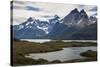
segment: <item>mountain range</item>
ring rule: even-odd
[[[84,9],[83,9],[80,11],[79,12],[77,8],[76,8],[74,9],[67,15],[63,18],[61,18],[57,15],[51,16],[45,16],[41,18],[37,19],[30,17],[25,21],[22,23],[18,25],[13,25],[13,29],[12,27],[13,33],[15,38],[20,39],[61,39],[65,40],[65,39],[69,40],[67,39],[72,40],[96,40],[97,38],[97,18],[92,16],[89,17]]]

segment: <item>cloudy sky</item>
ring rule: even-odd
[[[94,5],[81,5],[77,4],[79,5],[74,4],[70,4],[56,3],[49,3],[43,2],[45,3],[41,2],[36,2],[22,1],[14,1],[12,7],[11,5],[13,12],[13,17],[12,17],[13,19],[13,23],[14,25],[19,24],[25,21],[26,20],[28,20],[26,19],[30,17],[37,18],[45,16],[54,16],[56,14],[60,16],[61,17],[62,17],[66,16],[69,12],[75,8],[78,8],[79,11],[83,9],[86,11],[89,16],[97,16],[97,7]]]

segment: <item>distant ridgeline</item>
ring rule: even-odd
[[[80,11],[76,10],[78,9],[76,8],[73,10],[67,15],[62,19],[57,15],[55,15],[51,17],[52,16],[48,17],[43,17],[47,20],[43,20],[37,19],[30,17],[24,22],[18,25],[14,25],[12,30],[13,30],[14,37],[18,39],[61,39],[76,40],[96,40],[97,38],[97,18],[92,16],[89,17],[85,11],[84,10],[84,9]]]

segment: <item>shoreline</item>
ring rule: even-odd
[[[74,62],[77,61],[75,62],[80,61],[78,62],[84,61],[84,62],[89,60],[79,60],[81,59],[77,60],[75,59],[63,62],[62,62],[59,60],[55,60],[51,62],[47,62],[49,61],[41,58],[37,60],[29,58],[26,58],[25,55],[32,53],[42,53],[53,52],[63,50],[63,48],[76,47],[82,47],[93,46],[97,46],[97,43],[92,43],[88,42],[82,43],[84,42],[67,42],[57,41],[53,41],[42,43],[38,43],[23,41],[13,41],[13,55],[12,53],[13,58],[13,62],[12,62],[14,66],[19,65],[35,65],[39,64],[37,65],[41,64],[45,64],[46,62],[46,64],[55,63],[66,63],[70,62],[70,64],[73,60]],[[92,59],[91,60],[92,62]]]
[[[39,50],[38,51],[33,51],[26,54],[29,54],[29,53],[48,53],[48,52],[55,52],[55,51],[60,51],[63,50],[63,48],[69,48],[69,47],[87,47],[87,46],[97,46],[97,43],[94,42],[74,42],[74,41],[73,42],[63,42],[63,41],[50,41],[50,42],[44,42],[44,43],[35,43],[35,42],[28,42],[28,41],[18,41],[18,42],[25,42],[25,43],[30,43],[30,45],[32,45],[37,47],[44,48],[39,46],[44,46],[45,47],[46,46],[47,48],[51,48],[51,49],[47,49],[47,50],[43,49],[39,51]],[[35,43],[35,44],[32,43]],[[34,50],[34,47],[33,50]],[[55,45],[55,44],[57,44]],[[51,44],[50,44],[51,43]],[[60,43],[60,44],[59,43]],[[36,45],[35,45],[36,44]],[[66,45],[67,44],[67,45]]]

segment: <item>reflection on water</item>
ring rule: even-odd
[[[56,60],[65,61],[74,59],[85,58],[81,56],[80,55],[81,52],[86,52],[84,51],[90,50],[97,51],[97,48],[93,46],[89,47],[75,47],[63,48],[63,50],[59,51],[52,52],[44,53],[34,53],[27,55],[29,56],[24,56],[26,57],[36,59],[42,58],[47,60],[50,61]]]

